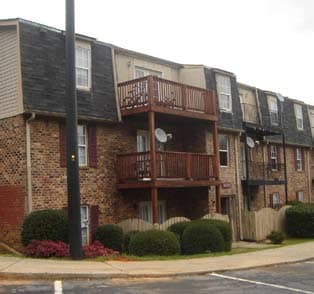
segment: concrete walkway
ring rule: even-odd
[[[87,279],[126,278],[155,277],[159,277],[183,275],[204,274],[214,272],[219,272],[229,270],[235,270],[279,264],[290,263],[312,259],[314,259],[314,241],[279,248],[269,249],[253,252],[226,256],[199,258],[182,260],[164,261],[132,261],[128,262],[116,261],[99,262],[85,261],[65,261],[55,260],[8,257],[0,256],[0,277],[7,278],[56,279],[69,279],[78,278]]]

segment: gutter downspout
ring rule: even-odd
[[[27,209],[28,213],[31,213],[32,211],[32,180],[31,161],[31,139],[30,126],[30,122],[35,119],[36,115],[35,113],[32,113],[30,117],[26,120],[26,150],[27,170],[27,196],[28,194],[27,201]]]

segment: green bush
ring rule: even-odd
[[[286,228],[288,235],[292,237],[303,238],[314,238],[314,204],[299,204],[291,207],[286,210]]]
[[[32,240],[46,240],[68,242],[68,220],[66,214],[61,210],[54,210],[50,209],[46,210],[35,211],[29,214],[24,220],[22,227],[21,237],[22,243],[25,247],[26,246],[31,243]]]
[[[284,241],[285,237],[283,233],[276,231],[272,231],[266,238],[272,242],[272,244],[280,244]]]
[[[291,200],[287,202],[287,205],[289,205],[293,206],[303,204],[303,203],[297,200]]]
[[[224,251],[225,247],[224,240],[222,235],[218,229],[212,224],[208,222],[204,221],[196,221],[188,225],[184,231],[182,236],[182,240],[181,244],[182,248],[182,252],[185,254],[193,254],[211,252],[217,252]]]
[[[138,231],[134,230],[136,231],[131,231],[124,234],[123,251],[123,252],[128,253],[129,253],[129,246],[131,238],[132,238],[140,231]]]
[[[179,242],[181,242],[182,236],[183,233],[185,229],[190,223],[189,221],[183,221],[170,225],[167,230],[174,233],[177,237],[178,235]]]
[[[219,230],[222,235],[225,244],[224,251],[231,251],[232,243],[232,230],[231,226],[228,222],[220,220],[212,219],[205,219],[201,221],[205,221],[213,225]]]
[[[171,232],[167,231],[153,230],[147,230],[149,231],[140,232],[133,236],[130,241],[129,248],[129,253],[132,255],[142,256],[153,255],[165,256],[179,254],[180,252],[180,245],[178,240],[175,234]]]
[[[100,241],[105,247],[121,252],[122,250],[124,238],[123,240],[123,232],[121,228],[119,226],[111,224],[106,224],[108,225],[103,225],[98,227],[96,231],[96,240]]]

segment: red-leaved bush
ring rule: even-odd
[[[101,256],[112,256],[119,255],[119,252],[105,247],[103,245],[100,241],[96,241],[91,245],[87,245],[83,247],[84,256],[87,257],[91,258]]]
[[[33,240],[25,249],[25,253],[27,256],[38,257],[62,257],[69,256],[70,252],[69,251],[69,245],[65,243],[60,241],[42,240]]]

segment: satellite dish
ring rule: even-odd
[[[247,144],[250,148],[254,148],[255,144],[254,140],[250,137],[247,137],[247,141],[246,139],[247,143]]]
[[[162,143],[166,143],[167,141],[167,136],[166,132],[162,129],[160,128],[156,128],[155,131],[155,136],[158,141]]]

